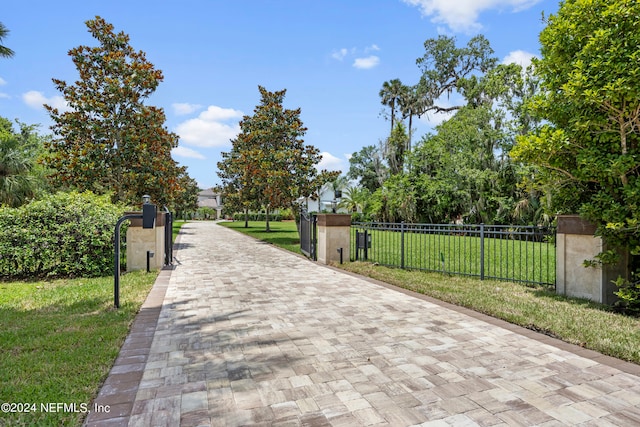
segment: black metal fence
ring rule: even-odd
[[[422,224],[388,223],[352,223],[351,260],[363,260],[387,266],[477,277],[481,279],[496,279],[538,284],[555,285],[556,266],[555,227],[488,225]]]

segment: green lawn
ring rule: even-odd
[[[176,238],[182,225],[186,223],[186,221],[182,220],[174,220],[172,224],[172,232],[173,240],[174,242]]]
[[[244,227],[244,221],[236,221],[232,222],[220,222],[219,224],[228,228],[231,228],[253,237],[273,244],[295,253],[301,254],[300,247],[300,241],[296,225],[294,221],[270,222],[270,232],[266,232],[266,223],[257,221],[249,221],[248,228]]]
[[[0,391],[0,403],[35,404],[33,412],[11,413],[0,411],[0,426],[80,426],[84,416],[82,409],[94,399],[119,353],[133,321],[157,277],[157,273],[133,272],[122,275],[120,283],[120,309],[113,309],[114,277],[67,279],[25,282],[0,282]],[[64,411],[44,413],[40,404],[58,404],[74,405],[79,412]],[[174,232],[184,223],[176,222]]]
[[[484,260],[481,264],[481,238],[444,231],[439,234],[430,234],[406,231],[402,237],[400,232],[373,230],[367,230],[371,240],[371,247],[367,252],[367,260],[385,266],[400,267],[404,261],[405,268],[459,274],[480,277],[483,273],[485,278],[496,278],[538,283],[555,284],[555,248],[553,244],[512,239],[484,238]],[[404,260],[401,259],[402,238],[404,241]],[[352,242],[355,242],[355,231],[352,227]],[[355,249],[352,245],[352,259],[355,259]],[[358,257],[363,258],[364,253],[361,249]]]
[[[30,413],[0,413],[0,425],[52,425],[78,426],[84,414],[64,412],[46,414],[40,411],[39,404],[53,402],[89,404],[96,395],[115,360],[132,322],[155,280],[157,273],[136,272],[123,275],[120,284],[120,310],[113,309],[113,277],[29,282],[8,282],[0,283],[0,366],[0,402],[37,404],[37,411]]]
[[[640,319],[611,312],[608,307],[587,301],[558,295],[546,286],[532,286],[512,282],[488,280],[482,281],[476,278],[429,272],[391,268],[366,262],[350,262],[338,267],[458,305],[508,321],[608,355],[640,364]],[[273,233],[266,233],[264,222],[252,222],[247,230],[243,222],[221,224],[259,239],[271,242],[300,254],[295,223],[272,223]]]

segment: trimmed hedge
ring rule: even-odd
[[[248,213],[248,221],[266,221],[266,213]],[[232,216],[234,221],[245,221],[245,213],[236,213]],[[283,220],[282,215],[278,214],[269,214],[269,220],[277,222]]]
[[[97,196],[89,192],[82,193],[73,192],[50,195],[18,208],[0,207],[0,278],[55,277],[95,277],[113,274],[113,242],[115,225],[119,217],[123,215],[125,208],[110,203],[109,196]]]

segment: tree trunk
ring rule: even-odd
[[[265,209],[266,217],[266,232],[270,232],[271,230],[270,231],[269,213],[270,209],[268,204]]]
[[[244,215],[245,213],[245,223],[244,228],[248,228],[248,217],[249,211],[248,213],[248,208],[245,208]]]

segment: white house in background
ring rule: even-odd
[[[298,200],[302,207],[306,208],[307,212],[328,213],[332,213],[334,208],[336,209],[336,213],[351,213],[342,207],[338,208],[337,206],[340,202],[341,198],[341,194],[336,194],[331,183],[325,183],[319,191],[320,197],[315,199],[315,200],[309,197],[303,198]],[[356,184],[350,182],[345,187],[340,189],[343,195],[346,188]]]
[[[220,219],[222,215],[222,211],[223,207],[222,203],[221,194],[215,192],[211,189],[207,189],[199,192],[198,195],[198,199],[197,203],[199,208],[204,207],[210,208],[216,210],[216,219]]]

